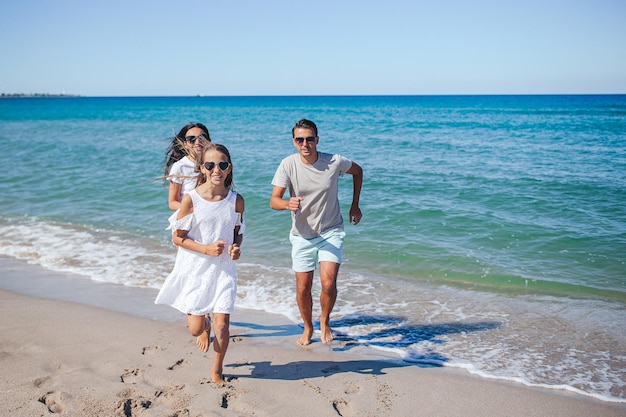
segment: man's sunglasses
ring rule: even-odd
[[[208,171],[212,171],[215,167],[216,165],[223,171],[227,169],[230,165],[230,163],[226,161],[222,161],[218,163],[212,162],[204,162],[204,166]]]
[[[208,136],[204,133],[201,134],[196,136],[191,135],[184,138],[186,142],[195,143],[197,139],[200,139],[209,140]]]
[[[312,136],[304,138],[305,137],[295,137],[294,139],[299,145],[303,144],[306,139],[307,144],[308,143],[311,143],[315,141],[317,137],[313,136]]]

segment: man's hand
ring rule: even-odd
[[[288,201],[287,209],[292,211],[296,211],[300,209],[300,201],[304,200],[303,199],[302,197],[291,197]]]
[[[356,207],[351,207],[349,214],[350,223],[352,223],[356,225],[361,221],[362,215],[360,208],[358,206]]]

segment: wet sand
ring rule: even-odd
[[[212,354],[200,352],[185,327],[184,316],[170,308],[152,304],[156,291],[92,283],[84,279],[52,272],[8,258],[0,258],[0,349],[0,408],[5,416],[42,416],[54,414],[73,416],[316,416],[525,416],[597,416],[626,416],[626,404],[604,402],[565,391],[533,388],[510,382],[485,379],[450,368],[421,368],[364,348],[352,348],[344,352],[341,339],[324,346],[316,336],[313,344],[305,348],[295,345],[301,328],[282,317],[251,310],[237,309],[232,317],[231,340],[225,363],[226,386],[218,387],[209,379]]]

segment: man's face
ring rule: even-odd
[[[306,128],[295,128],[294,131],[293,143],[300,155],[304,157],[316,154],[317,151],[316,148],[319,138],[315,136],[313,130]]]

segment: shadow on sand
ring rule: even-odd
[[[355,373],[375,375],[385,374],[384,369],[411,366],[411,364],[402,361],[372,360],[352,360],[348,361],[303,361],[291,362],[284,364],[274,364],[268,361],[258,362],[252,362],[244,364],[233,364],[228,366],[233,368],[240,367],[252,367],[249,378],[287,380],[297,380],[309,378],[323,377],[341,373]]]
[[[358,346],[366,346],[405,351],[410,346],[424,342],[435,344],[446,343],[438,337],[450,334],[486,331],[500,327],[502,323],[491,321],[469,323],[465,322],[457,322],[421,325],[408,324],[404,318],[375,315],[351,315],[330,323],[336,336],[331,346],[333,351],[347,351]],[[449,359],[430,349],[427,353],[413,354],[407,358],[395,360],[356,360],[340,362],[330,361],[320,361],[293,362],[286,364],[274,365],[270,362],[254,362],[243,365],[230,365],[236,367],[241,366],[252,367],[251,377],[286,380],[325,376],[336,373],[351,372],[376,375],[384,374],[383,369],[410,366],[417,366],[426,368],[442,366]],[[260,333],[247,333],[240,337],[298,337],[302,331],[301,325],[293,324],[274,326],[265,326],[252,323],[232,322],[233,325],[258,330]],[[313,339],[313,343],[319,343],[319,339]],[[320,323],[315,323],[317,329]]]

